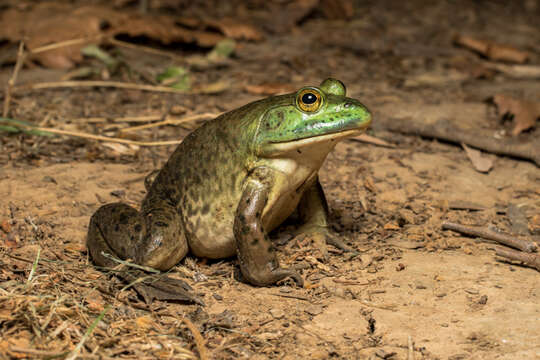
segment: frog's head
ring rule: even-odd
[[[327,148],[331,150],[338,140],[357,135],[363,132],[371,124],[371,115],[368,109],[358,101],[345,96],[346,91],[345,87],[341,81],[329,78],[322,82],[319,87],[303,87],[295,93],[276,97],[274,106],[269,107],[260,118],[257,134],[255,140],[259,155],[270,157],[276,156],[293,151],[301,152],[303,148]]]

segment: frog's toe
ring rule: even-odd
[[[134,285],[135,290],[143,297],[146,303],[150,303],[154,300],[171,301],[179,301],[195,303],[204,306],[205,304],[200,298],[193,294],[193,289],[185,282],[181,280],[172,278],[165,276],[160,276],[159,278],[155,279],[146,280],[140,283]]]
[[[326,244],[329,244],[334,246],[339,249],[343,250],[345,252],[349,252],[353,254],[358,255],[359,253],[355,250],[347,245],[337,236],[328,232],[326,236]]]

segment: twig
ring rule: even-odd
[[[30,129],[41,131],[62,135],[84,138],[101,141],[120,143],[133,145],[144,146],[152,146],[175,145],[180,144],[182,140],[156,141],[138,141],[111,137],[91,134],[87,133],[70,131],[51,128],[41,127],[30,128]]]
[[[9,114],[9,108],[11,100],[11,95],[18,76],[18,74],[21,68],[25,58],[24,43],[22,40],[19,45],[16,63],[12,75],[8,81],[5,91],[5,95],[3,107],[3,111],[2,115],[5,119]]]
[[[540,78],[540,66],[532,65],[509,65],[497,63],[485,62],[481,65],[489,69],[492,69],[514,78]]]
[[[310,300],[306,297],[295,295],[281,294],[275,293],[271,293],[270,295],[287,298],[297,299],[299,300],[308,301]]]
[[[94,321],[83,336],[80,341],[70,354],[66,359],[67,360],[74,360],[78,355],[81,349],[85,342],[90,336],[97,325],[103,318],[110,308],[110,305],[107,305],[104,309]]]
[[[107,39],[107,42],[113,45],[119,46],[131,49],[149,53],[170,58],[175,59],[182,59],[181,57],[175,54],[161,50],[145,46],[138,45],[118,40],[112,37]]]
[[[185,90],[180,90],[170,87],[139,84],[123,82],[90,80],[91,81],[70,81],[48,82],[21,85],[13,88],[14,91],[24,91],[54,88],[91,87],[107,87],[127,89],[158,92],[187,94]]]
[[[42,350],[35,349],[25,348],[14,346],[10,346],[9,349],[10,352],[23,353],[41,357],[53,358],[60,357],[65,355],[70,352],[69,351],[61,352]]]
[[[197,349],[201,360],[207,360],[209,359],[208,354],[208,352],[205,345],[205,341],[201,334],[197,328],[188,318],[184,317],[182,320],[191,332],[194,338]]]
[[[131,267],[152,273],[158,274],[162,273],[160,271],[150,267],[140,265],[127,261],[122,260],[115,257],[107,253],[102,251],[101,255],[115,262],[126,266]]]
[[[507,249],[500,247],[496,247],[496,255],[512,260],[521,262],[525,265],[529,267],[535,268],[536,270],[540,271],[540,255],[536,254],[528,253]]]
[[[75,45],[82,44],[97,40],[100,40],[107,35],[101,34],[89,37],[75,39],[63,41],[38,47],[34,49],[29,50],[30,54],[36,54],[64,47]]]
[[[362,282],[350,280],[346,280],[337,278],[335,279],[331,279],[334,281],[332,282],[339,283],[349,285],[360,285],[365,286],[370,285],[370,282]]]
[[[517,238],[507,234],[495,231],[490,228],[484,228],[472,227],[450,222],[443,222],[442,227],[445,230],[451,230],[471,236],[475,236],[495,241],[501,244],[505,245],[527,252],[534,252],[537,250],[537,246],[534,242]]]
[[[209,113],[201,113],[203,114],[198,114],[182,117],[184,118],[170,118],[168,117],[164,120],[159,122],[126,128],[120,130],[120,132],[132,132],[141,130],[149,128],[157,127],[167,125],[174,125],[186,122],[198,120],[203,119],[211,119],[216,117],[221,114]]]
[[[408,338],[408,349],[407,360],[414,360],[415,358],[414,351],[414,347],[411,335],[409,335]]]
[[[379,146],[391,148],[395,148],[396,146],[384,140],[365,134],[362,134],[355,137],[351,138],[351,140],[360,142],[367,143]]]
[[[527,142],[514,138],[495,139],[493,136],[494,132],[489,130],[480,129],[469,130],[463,129],[455,125],[453,125],[451,121],[441,118],[433,124],[421,118],[415,120],[410,117],[402,118],[390,118],[378,117],[377,125],[390,131],[439,139],[457,144],[464,143],[471,146],[491,153],[516,157],[532,161],[538,166],[540,166],[540,137],[532,138]]]

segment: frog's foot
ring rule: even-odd
[[[321,254],[321,259],[327,259],[328,255],[327,244],[330,244],[343,251],[357,254],[357,251],[356,251],[347,245],[335,234],[328,230],[328,228],[324,226],[307,224],[300,227],[295,233],[296,235],[294,239],[300,243],[308,239],[312,240],[316,249],[318,249]]]
[[[200,298],[193,294],[193,290],[187,283],[182,280],[169,277],[165,275],[135,276],[129,274],[129,277],[121,276],[123,278],[130,281],[133,284],[133,288],[142,296],[147,304],[151,304],[153,300],[171,301],[179,301],[195,303],[204,306],[205,304]]]

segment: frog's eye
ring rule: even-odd
[[[322,102],[321,101],[321,94],[315,89],[304,89],[298,93],[297,98],[297,104],[299,108],[303,111],[308,112],[313,112],[317,111],[320,107]]]

